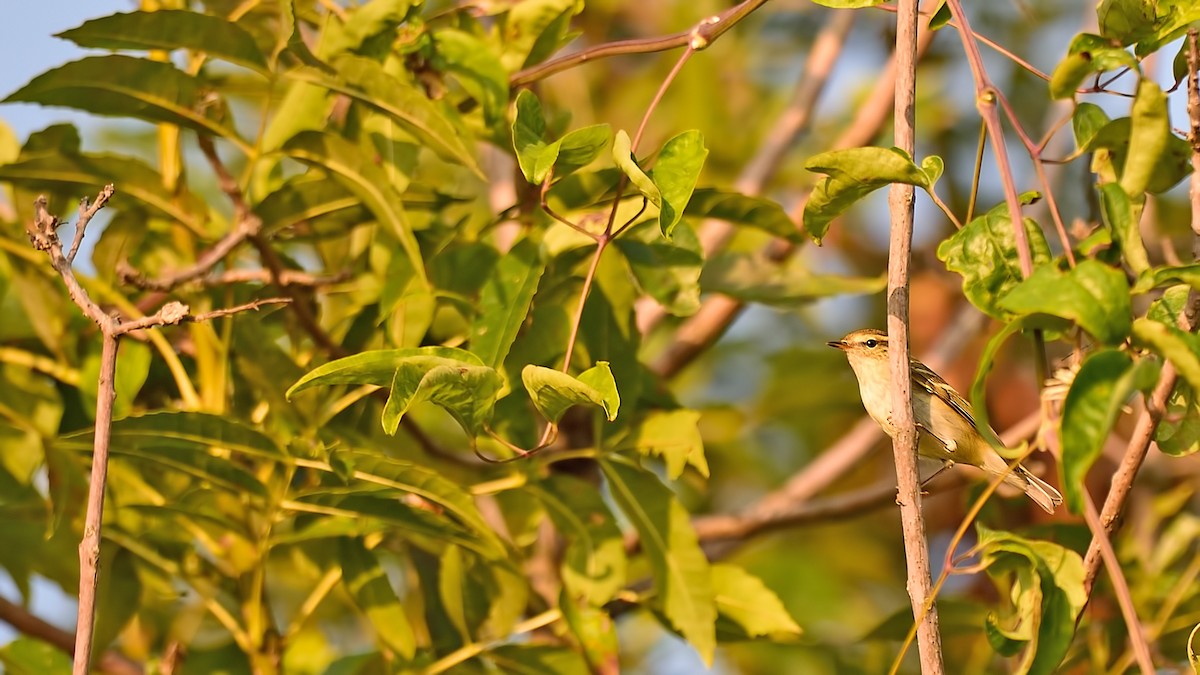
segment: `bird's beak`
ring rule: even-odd
[[[837,341],[827,341],[827,346],[843,350],[847,349],[849,345],[843,341],[839,340]]]

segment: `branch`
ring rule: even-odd
[[[527,85],[557,73],[594,60],[620,55],[660,52],[691,45],[695,37],[702,39],[705,45],[710,44],[755,10],[765,4],[767,0],[745,0],[739,4],[704,21],[702,29],[698,32],[694,29],[660,37],[625,40],[598,45],[572,54],[553,59],[514,74],[510,79],[510,88],[516,88]]]
[[[1120,609],[1126,624],[1132,649],[1142,675],[1153,675],[1155,671],[1145,633],[1145,628],[1137,615],[1129,588],[1121,569],[1119,561],[1106,534],[1095,506],[1090,494],[1084,489],[1084,515],[1089,529],[1093,535],[1093,543],[1098,544],[1101,556],[1108,571]]]
[[[74,643],[73,634],[55,626],[32,614],[23,607],[0,596],[0,619],[22,634],[41,640],[69,654],[73,653]],[[97,669],[111,675],[144,675],[144,667],[112,649],[101,655],[96,665]]]
[[[918,441],[912,397],[912,384],[908,342],[909,306],[909,271],[913,230],[915,191],[913,185],[893,184],[888,192],[891,229],[888,264],[887,329],[891,376],[891,421],[894,426],[893,453],[897,471],[899,503],[907,566],[907,588],[916,622],[922,673],[936,675],[944,672],[938,616],[933,594],[927,541],[921,504],[918,464]],[[898,4],[896,48],[897,71],[894,122],[895,145],[912,157],[915,153],[915,130],[916,48],[918,25],[918,0],[900,0]]]

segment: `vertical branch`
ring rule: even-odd
[[[90,671],[98,583],[101,530],[108,461],[109,442],[115,395],[115,372],[119,338],[115,331],[102,331],[102,351],[98,383],[93,453],[84,530],[79,546],[80,573],[79,594],[73,668],[73,675],[87,675]]]
[[[889,194],[891,229],[888,275],[887,326],[892,388],[892,421],[897,430],[893,443],[899,491],[899,498],[907,565],[907,586],[917,627],[922,672],[927,675],[944,673],[936,607],[933,603],[929,558],[920,500],[917,461],[917,436],[913,415],[908,343],[909,299],[909,266],[914,215],[914,189],[912,185],[893,184]],[[894,135],[896,145],[912,155],[914,151],[915,70],[917,45],[918,0],[901,0],[898,5],[896,53],[897,73],[895,89]]]

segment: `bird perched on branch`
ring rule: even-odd
[[[981,434],[971,412],[971,405],[942,378],[918,360],[910,359],[914,419],[919,437],[918,453],[922,456],[943,462],[943,468],[959,463],[969,464],[993,475],[1005,475],[1004,482],[1021,490],[1049,514],[1062,502],[1062,496],[1056,489],[1018,464],[1010,472],[1008,464]],[[859,383],[861,397],[868,413],[890,437],[895,435],[896,428],[892,421],[892,400],[890,364],[888,356],[888,337],[881,330],[865,329],[852,332],[840,340],[826,343],[845,352]]]

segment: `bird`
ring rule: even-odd
[[[1040,507],[1051,514],[1064,501],[1059,491],[1018,464],[1010,472],[1008,463],[982,435],[971,411],[971,404],[935,372],[915,358],[910,358],[912,385],[913,414],[919,436],[918,454],[942,462],[944,470],[956,463],[970,464],[992,475],[1004,475],[1004,482],[1021,490]],[[851,332],[841,339],[826,344],[844,352],[859,383],[860,395],[867,412],[890,437],[898,432],[892,421],[892,395],[887,333],[873,329],[862,329]]]

